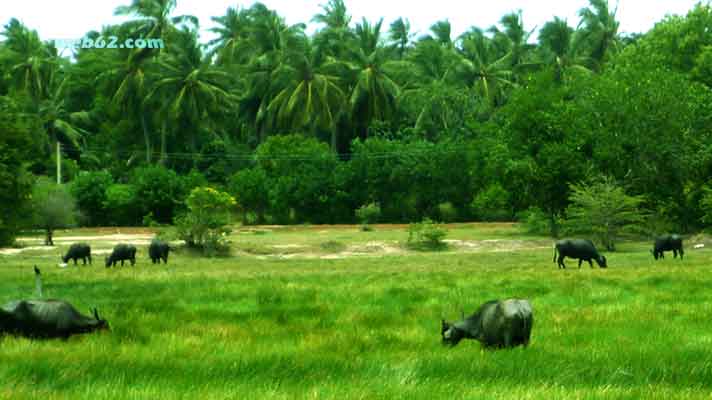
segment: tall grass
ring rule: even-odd
[[[689,251],[684,261],[670,259],[654,262],[643,244],[632,243],[620,253],[608,253],[609,269],[571,268],[558,271],[549,250],[468,254],[446,253],[336,259],[263,260],[250,257],[205,260],[178,254],[167,265],[153,266],[144,258],[134,267],[107,269],[100,266],[59,269],[41,256],[0,258],[0,302],[33,296],[32,264],[38,263],[43,272],[45,296],[69,300],[85,312],[95,305],[112,326],[109,332],[41,342],[11,337],[0,338],[0,399],[215,399],[240,398],[291,399],[331,398],[348,399],[633,399],[708,399],[712,388],[712,298],[711,251]],[[476,341],[465,341],[453,349],[441,346],[439,331],[440,318],[452,319],[488,300],[507,297],[526,297],[533,303],[535,319],[530,347],[485,352]],[[254,244],[269,234],[247,238]]]

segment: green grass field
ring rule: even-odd
[[[136,267],[105,269],[98,256],[93,267],[58,268],[55,256],[33,251],[0,258],[0,302],[34,297],[33,264],[42,268],[45,297],[67,299],[84,312],[95,305],[111,325],[111,331],[59,340],[35,341],[12,337],[0,338],[0,398],[9,399],[429,399],[710,399],[712,380],[712,250],[693,250],[688,242],[685,261],[671,258],[654,262],[647,243],[624,243],[619,252],[607,254],[609,269],[577,268],[575,261],[567,259],[568,270],[557,270],[551,247],[531,246],[505,251],[507,241],[546,243],[546,238],[525,236],[511,225],[466,225],[451,228],[447,239],[472,240],[501,240],[498,246],[471,253],[458,247],[441,252],[400,252],[327,259],[320,256],[375,241],[394,243],[408,237],[404,227],[378,227],[372,232],[361,232],[355,227],[323,228],[319,226],[265,229],[257,234],[245,231],[233,234],[234,257],[209,259],[174,253],[168,265],[152,266],[142,245]],[[440,318],[455,319],[463,309],[468,314],[488,299],[518,297],[530,299],[534,308],[534,325],[530,347],[485,352],[476,341],[464,341],[453,349],[440,345]],[[302,245],[318,253],[320,257],[269,258],[269,250],[281,245]],[[258,247],[256,255],[244,250]]]

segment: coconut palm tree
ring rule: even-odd
[[[462,84],[475,90],[488,106],[493,107],[503,103],[506,89],[514,86],[512,67],[512,53],[508,52],[503,55],[498,50],[493,40],[486,36],[481,29],[474,27],[458,38],[460,56],[455,65],[449,72],[448,79],[455,84]]]
[[[553,68],[555,82],[560,83],[564,80],[566,73],[570,70],[575,70],[588,73],[590,70],[584,66],[587,60],[581,53],[580,48],[582,41],[580,32],[575,30],[569,26],[565,20],[555,17],[555,19],[546,23],[539,32],[539,43],[544,62]]]
[[[346,64],[348,68],[346,75],[351,88],[349,104],[351,117],[354,125],[359,131],[360,136],[367,137],[369,125],[373,119],[387,121],[395,115],[397,107],[396,103],[400,93],[400,87],[389,77],[389,67],[394,67],[393,63],[389,61],[387,49],[381,45],[381,33],[382,19],[372,25],[364,18],[355,28],[355,32],[359,46],[351,54],[350,60]]]
[[[330,64],[319,65],[317,53],[313,47],[309,46],[304,52],[298,51],[288,53],[271,75],[271,89],[275,93],[269,102],[263,115],[267,127],[282,130],[301,131],[307,133],[314,133],[317,128],[331,131],[331,148],[335,150],[337,145],[336,132],[336,124],[337,118],[344,106],[346,96],[340,86],[340,78],[334,74],[335,68]]]
[[[235,102],[234,96],[230,93],[231,81],[230,75],[218,67],[211,64],[209,56],[203,56],[197,37],[197,31],[186,28],[179,32],[175,32],[171,35],[173,45],[157,59],[152,71],[157,78],[152,88],[147,94],[144,101],[149,102],[158,97],[172,99],[165,103],[164,113],[172,123],[172,127],[187,133],[191,152],[197,152],[197,135],[206,118],[225,111]],[[167,142],[167,125],[164,117],[161,127],[161,162],[166,162]]]
[[[220,65],[239,64],[245,64],[249,61],[253,48],[253,44],[251,40],[251,30],[252,18],[250,9],[229,7],[225,15],[211,18],[217,25],[209,30],[219,36],[208,42],[210,56],[217,55],[216,63]]]
[[[582,38],[585,42],[591,62],[591,66],[593,70],[599,70],[610,52],[615,50],[619,47],[620,39],[618,35],[619,23],[616,19],[617,8],[610,12],[608,4],[608,0],[589,0],[589,7],[581,9],[578,14],[581,18],[579,25],[581,32]]]
[[[7,78],[15,88],[24,91],[36,104],[50,96],[50,84],[58,70],[58,59],[56,50],[53,46],[44,44],[40,39],[36,31],[29,29],[13,17],[5,27],[2,35],[6,37],[4,44],[5,49],[4,56],[6,60],[2,63],[8,65]]]
[[[315,56],[319,59],[323,59],[329,56],[339,59],[344,59],[349,51],[355,38],[354,33],[349,27],[351,20],[343,0],[329,0],[326,5],[322,6],[323,13],[318,14],[312,18],[312,21],[325,26],[314,34],[314,45],[317,52]]]
[[[407,50],[409,49],[414,35],[411,31],[411,26],[409,21],[402,18],[397,18],[390,26],[389,38],[391,42],[391,46],[395,49],[398,59],[403,59]]]

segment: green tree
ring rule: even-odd
[[[641,206],[645,199],[641,196],[631,196],[626,194],[624,189],[615,184],[610,178],[606,178],[591,184],[580,183],[571,185],[571,204],[567,209],[566,214],[567,218],[566,225],[571,232],[592,234],[609,251],[615,251],[615,245],[623,235],[638,231],[645,218],[646,213]]]
[[[58,184],[50,179],[45,177],[40,177],[35,183],[32,190],[32,197],[33,225],[45,231],[45,245],[49,246],[53,246],[53,234],[56,229],[66,228],[76,224],[77,216],[77,212],[76,203],[67,186]]]
[[[110,219],[104,205],[107,195],[107,190],[113,183],[113,178],[108,171],[98,171],[94,172],[86,171],[81,171],[77,177],[69,184],[70,192],[76,200],[79,209],[82,215],[84,224],[91,226],[99,226],[108,224]]]
[[[17,233],[25,221],[24,212],[29,203],[32,187],[32,177],[27,169],[28,164],[36,160],[37,146],[33,132],[41,127],[36,117],[26,115],[14,100],[8,97],[0,95],[0,203],[6,205],[0,208],[0,246],[5,246],[13,243]]]
[[[199,248],[209,255],[228,249],[224,236],[229,233],[230,213],[235,204],[235,200],[228,194],[209,187],[199,187],[193,189],[185,201],[188,212],[179,217],[176,222],[179,237],[189,246]]]
[[[584,66],[586,61],[584,57],[580,55],[580,47],[583,42],[581,33],[571,28],[565,20],[555,17],[555,19],[546,23],[541,29],[539,33],[539,42],[544,61],[548,65],[554,70],[555,82],[562,83],[569,72],[577,71],[586,73],[590,73],[590,70]]]
[[[259,168],[250,168],[235,173],[230,179],[228,184],[229,192],[235,199],[238,206],[243,210],[243,224],[247,223],[248,212],[253,212],[256,217],[256,224],[264,223],[265,217],[265,213],[269,206],[269,200],[267,182],[267,176],[264,170]]]
[[[390,24],[389,37],[392,48],[395,49],[397,55],[397,59],[403,59],[410,48],[414,35],[411,31],[411,24],[407,19],[399,18]]]
[[[197,135],[202,125],[216,115],[229,109],[235,99],[230,93],[230,74],[211,64],[209,59],[204,58],[197,40],[197,32],[190,30],[184,30],[173,34],[174,41],[170,49],[161,55],[156,64],[158,78],[146,98],[151,101],[156,95],[162,98],[173,98],[175,100],[163,103],[167,106],[165,115],[172,121],[171,127],[176,131],[189,132],[187,140],[190,144],[189,148],[192,153],[197,153]],[[167,149],[167,131],[166,120],[163,119],[161,127],[161,162],[165,164]]]
[[[301,132],[313,134],[317,128],[331,132],[331,148],[335,150],[337,145],[336,132],[336,117],[344,106],[345,95],[340,86],[339,78],[328,65],[320,66],[317,62],[316,55],[313,51],[308,49],[306,53],[294,52],[287,57],[284,61],[272,74],[272,85],[275,89],[275,94],[266,109],[267,126],[271,126],[284,132]]]
[[[590,68],[596,71],[600,71],[603,65],[608,59],[610,53],[618,50],[620,46],[620,39],[618,33],[620,24],[616,19],[617,9],[612,12],[609,10],[608,0],[589,0],[589,7],[583,8],[578,13],[581,18],[579,25],[580,29],[581,38],[587,51],[587,55],[591,63]]]

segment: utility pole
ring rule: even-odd
[[[61,146],[59,141],[57,141],[56,146],[56,159],[57,167],[56,165],[57,173],[57,185],[61,184]]]

